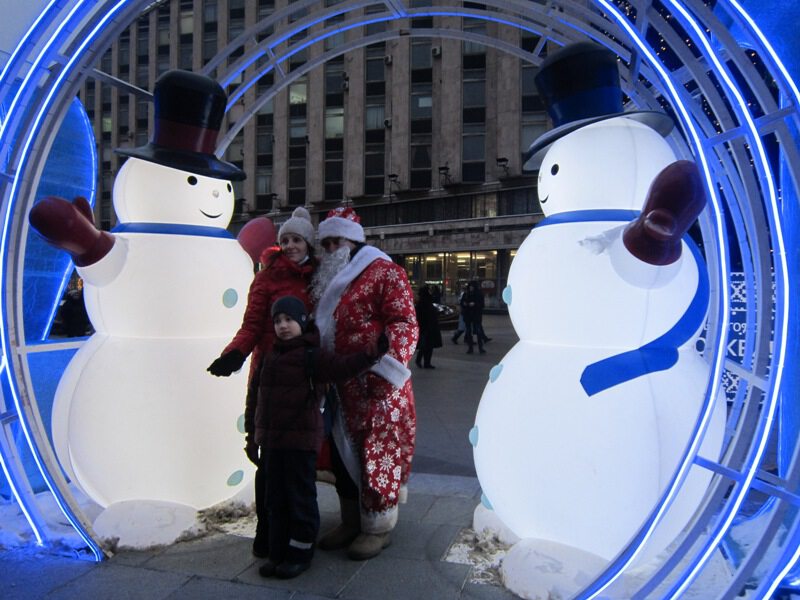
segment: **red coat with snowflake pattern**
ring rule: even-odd
[[[416,425],[414,398],[410,378],[399,389],[379,375],[370,371],[339,385],[341,403],[349,435],[361,453],[362,483],[376,494],[362,495],[362,500],[378,504],[363,507],[369,511],[379,512],[397,504],[401,484],[407,483],[414,449]],[[418,329],[415,312],[413,294],[404,269],[390,261],[379,259],[370,263],[352,282],[342,296],[333,314],[335,321],[335,351],[345,354],[355,352],[374,342],[383,330],[390,340],[389,355],[406,367],[413,355],[418,338]]]

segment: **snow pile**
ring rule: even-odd
[[[500,572],[500,565],[503,558],[510,547],[501,541],[497,535],[490,531],[477,532],[471,529],[463,529],[451,545],[443,560],[452,563],[473,565],[470,574],[470,581],[474,583],[498,585],[502,585],[502,578]]]
[[[502,561],[501,572],[504,585],[514,593],[527,600],[567,600],[589,584],[607,567],[607,561],[601,557],[573,547],[546,540],[527,538],[515,544]]]
[[[105,549],[113,553],[121,549],[142,550],[158,547],[203,536],[215,531],[220,531],[244,537],[253,537],[256,523],[253,500],[254,492],[252,481],[230,499],[200,511],[179,504],[147,500],[118,502],[104,509],[92,501],[75,486],[70,484],[71,492],[84,516],[91,523],[98,540]],[[48,529],[47,550],[61,554],[83,553],[85,544],[66,519],[49,492],[36,494],[35,500]],[[0,548],[24,550],[27,546],[40,551],[29,525],[16,502],[0,500]]]

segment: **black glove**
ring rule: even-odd
[[[254,465],[259,466],[259,446],[255,442],[247,441],[244,449],[246,454],[248,458]]]
[[[218,358],[207,368],[207,371],[216,376],[229,376],[234,372],[240,369],[245,361],[246,358],[244,354],[238,350],[232,350]]]
[[[385,332],[382,332],[377,340],[376,347],[379,357],[387,353],[389,349],[389,340]]]

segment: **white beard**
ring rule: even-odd
[[[320,264],[313,276],[311,286],[311,296],[312,302],[317,303],[333,279],[350,261],[350,248],[344,245],[331,253],[327,253],[323,254]]]

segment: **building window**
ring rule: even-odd
[[[149,60],[149,41],[150,37],[149,22],[146,16],[139,19],[136,24],[136,46],[137,68],[137,85],[143,86],[147,86],[147,67]],[[139,77],[140,73],[139,68],[144,65],[144,83],[140,82]]]
[[[245,26],[245,0],[229,0],[228,5],[229,13],[227,38],[228,42],[231,42],[244,32]],[[232,64],[236,59],[244,54],[244,49],[241,45],[229,56],[228,63]]]
[[[328,201],[342,200],[344,196],[343,189],[344,92],[348,80],[344,68],[343,57],[338,57],[325,64],[325,104],[324,127],[325,146],[324,151],[324,198]],[[333,1],[329,0],[326,4],[330,5]]]
[[[324,39],[325,50],[330,50],[345,43],[345,34],[343,30],[339,30],[338,32]],[[345,14],[343,13],[333,16],[325,21],[325,27],[330,28],[335,27],[339,24],[344,23],[345,19]],[[344,0],[325,0],[325,6],[329,7],[340,3]]]
[[[344,131],[344,109],[341,107],[335,107],[331,108],[326,108],[325,119],[325,139],[336,138],[342,138]]]
[[[325,77],[325,107],[344,107],[344,92],[348,85],[347,75],[344,71],[344,63],[342,57],[337,57],[327,62],[324,67]]]
[[[304,78],[289,86],[289,137],[288,160],[288,205],[296,206],[305,204],[306,182],[307,136],[307,120],[306,116],[307,104],[307,82]]]
[[[272,167],[271,166],[259,166],[256,168],[255,187],[256,198],[255,205],[255,209],[260,212],[267,212],[272,210],[272,198],[271,194],[272,184]]]
[[[430,189],[432,180],[431,173],[432,162],[431,159],[431,141],[432,139],[430,134],[412,134],[410,148],[410,189]]]
[[[521,142],[521,152],[525,153],[532,143],[536,139],[546,131],[547,125],[545,114],[545,109],[537,90],[534,79],[538,71],[538,67],[526,62],[521,62],[520,72],[521,92],[521,116],[520,120],[521,132],[520,138]],[[520,42],[520,47],[528,52],[534,51],[540,39],[539,36],[523,33]]]
[[[462,44],[463,73],[462,86],[462,182],[484,182],[485,178],[486,97],[485,47],[481,44],[465,40]],[[485,34],[485,26],[481,24],[465,24],[465,31],[478,34]]]
[[[181,36],[186,35],[192,35],[194,32],[194,13],[193,0],[181,0],[180,4],[179,27],[179,32]]]

